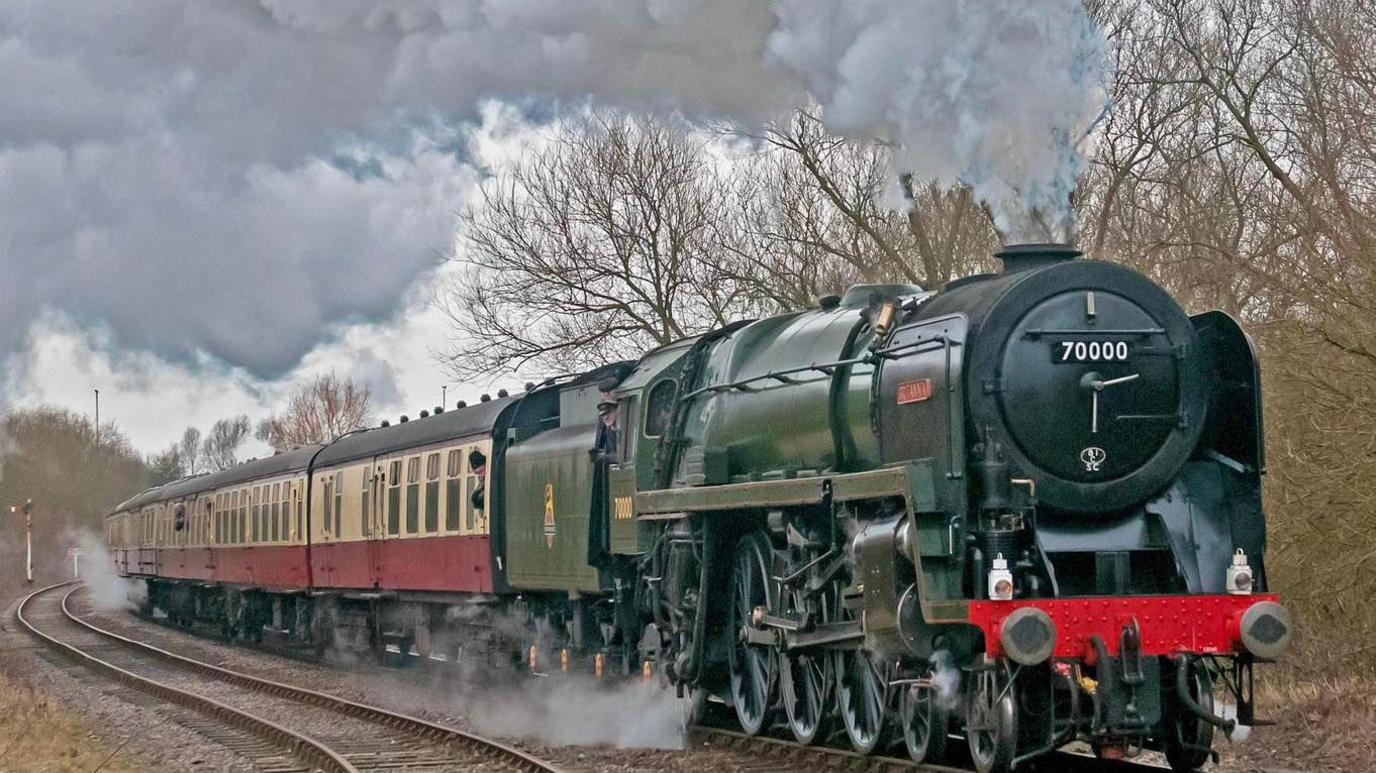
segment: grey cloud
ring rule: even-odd
[[[114,343],[194,364],[207,355],[268,378],[283,374],[343,323],[386,319],[448,244],[454,210],[475,174],[454,150],[486,97],[541,105],[597,99],[633,107],[671,105],[693,114],[756,124],[810,98],[820,103],[833,130],[893,144],[905,169],[970,182],[996,205],[1007,228],[1020,228],[1019,201],[1064,208],[1067,179],[1073,183],[1078,138],[1100,103],[1101,41],[1076,0],[971,3],[942,0],[391,0],[94,1],[7,0],[0,8],[0,354],[15,352],[36,309],[57,307],[85,326],[107,325]]]

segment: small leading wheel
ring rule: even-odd
[[[799,744],[810,745],[818,739],[828,722],[828,700],[832,694],[833,666],[829,653],[819,651],[799,651],[783,654],[780,672],[781,694],[790,729]],[[801,590],[795,590],[788,594],[791,616],[799,616],[806,603],[806,596]],[[828,599],[824,594],[818,603],[828,605]],[[827,620],[827,612],[822,610],[822,619]]]
[[[858,753],[868,755],[886,744],[888,726],[885,714],[887,680],[866,649],[839,650],[835,656],[838,709],[851,744]],[[843,608],[838,610],[841,620],[853,618],[853,614]]]
[[[772,610],[767,542],[760,535],[748,535],[740,540],[736,549],[732,579],[731,629],[734,635],[729,654],[731,692],[739,723],[747,734],[756,735],[767,725],[771,708],[771,689],[775,679],[775,655],[772,646],[749,642],[748,633],[754,627],[753,616],[757,608]]]
[[[1166,740],[1164,752],[1171,769],[1175,771],[1193,771],[1203,766],[1209,760],[1215,726],[1190,713],[1178,704],[1177,698],[1171,734]],[[1214,710],[1213,684],[1206,668],[1199,661],[1194,661],[1188,666],[1191,670],[1188,683],[1191,697],[1206,711],[1212,714]]]
[[[976,769],[980,773],[1007,773],[1011,770],[1016,751],[1017,734],[1014,687],[1000,669],[989,668],[974,673],[967,704],[966,733],[970,753]]]
[[[949,718],[949,711],[935,685],[910,684],[905,687],[901,695],[900,714],[901,726],[906,748],[914,762],[940,762],[945,756]]]

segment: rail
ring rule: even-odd
[[[412,716],[313,690],[251,675],[190,658],[101,628],[72,612],[68,602],[79,587],[67,591],[62,600],[62,611],[68,620],[97,635],[172,663],[187,670],[247,689],[316,706],[404,732],[439,745],[453,748],[529,773],[564,773],[553,764],[501,743]],[[187,707],[207,712],[222,720],[268,738],[324,770],[351,773],[357,770],[344,756],[311,737],[198,694],[178,689],[120,668],[41,631],[24,617],[25,607],[37,596],[73,584],[63,583],[35,591],[22,601],[16,611],[16,619],[30,633],[64,654],[124,682]]]

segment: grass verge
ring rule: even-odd
[[[20,773],[132,773],[145,769],[120,748],[106,743],[74,716],[64,711],[45,695],[35,691],[4,671],[0,669],[0,771]]]

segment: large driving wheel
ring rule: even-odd
[[[783,655],[780,673],[781,695],[790,728],[796,740],[803,745],[810,745],[823,735],[829,717],[828,702],[832,694],[833,678],[833,663],[829,653],[821,649],[790,652]],[[800,617],[807,604],[807,597],[801,589],[788,592],[788,617]],[[824,594],[816,602],[821,606],[819,619],[823,621],[829,619],[830,598]]]
[[[1015,688],[1001,669],[989,668],[974,673],[967,704],[966,733],[971,757],[978,773],[1007,773],[1011,771],[1017,743]]]
[[[1164,752],[1173,771],[1193,771],[1203,766],[1209,759],[1209,751],[1213,743],[1214,726],[1184,709],[1177,700],[1173,701],[1175,709],[1171,737],[1167,738]],[[1202,663],[1195,661],[1186,666],[1192,669],[1187,679],[1191,696],[1206,712],[1213,713],[1214,706],[1213,683]]]
[[[949,721],[949,710],[937,687],[931,684],[910,684],[905,687],[901,696],[900,713],[901,727],[906,748],[914,761],[919,763],[943,760],[945,756]]]
[[[888,722],[885,715],[887,680],[880,666],[876,664],[868,651],[862,648],[838,651],[835,655],[838,710],[853,748],[860,754],[870,754],[887,743]],[[844,608],[838,611],[841,619],[852,619],[854,614]]]
[[[763,537],[751,534],[741,539],[737,546],[732,577],[731,629],[733,636],[729,657],[731,692],[739,723],[746,734],[757,735],[767,724],[771,708],[771,690],[775,680],[775,654],[772,646],[749,642],[748,632],[756,627],[753,619],[756,608],[773,610],[767,543]]]

